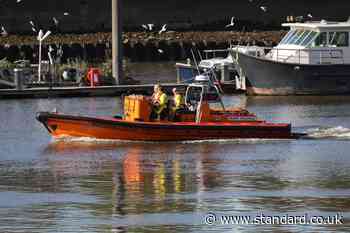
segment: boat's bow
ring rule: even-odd
[[[50,116],[54,114],[55,113],[43,112],[37,112],[36,117],[37,120],[44,125],[44,127],[50,132],[48,133],[52,133],[53,130],[48,127],[48,120]]]

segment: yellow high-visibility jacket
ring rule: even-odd
[[[180,94],[176,94],[174,97],[175,106],[175,110],[182,108],[185,104],[184,103],[184,99],[182,95]]]
[[[168,99],[168,98],[166,94],[162,92],[160,95],[159,100],[159,106],[157,110],[157,112],[158,114],[162,112],[166,107],[167,109]]]

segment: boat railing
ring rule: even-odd
[[[272,48],[270,52],[266,54],[266,58],[270,58],[270,59],[288,63],[309,64],[344,64],[344,59],[343,50],[339,49],[298,49]]]
[[[342,49],[328,48],[330,49],[315,49],[311,48],[307,49],[290,49],[273,47],[256,47],[255,49],[256,51],[252,53],[253,47],[249,48],[250,52],[249,54],[253,56],[272,60],[282,62],[288,63],[307,64],[345,64],[344,57],[344,53]],[[262,55],[261,52],[262,49],[264,52]]]
[[[228,54],[230,50],[228,49],[216,49],[212,50],[203,50],[203,51],[205,55],[205,59],[215,58],[218,54],[218,56],[227,57]]]

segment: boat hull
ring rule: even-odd
[[[325,95],[348,94],[350,93],[350,64],[326,64],[314,65],[302,64],[284,63],[261,58],[238,52],[239,55],[238,62],[244,73],[248,81],[247,88],[247,93],[251,95]]]
[[[44,112],[37,113],[37,120],[43,124],[50,134],[56,137],[61,137],[65,136],[74,137],[87,137],[101,139],[134,140],[139,141],[173,141],[196,140],[219,139],[250,138],[283,139],[291,139],[299,137],[301,135],[292,134],[290,124],[277,124],[262,122],[215,123],[197,123],[149,122],[129,122],[121,119],[107,118],[100,118],[76,116],[67,115]]]

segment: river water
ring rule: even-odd
[[[247,97],[240,95],[223,97],[226,104],[245,107],[262,118],[276,122],[292,122],[294,131],[309,133],[309,137],[298,140],[230,140],[170,143],[123,142],[85,139],[53,140],[35,118],[36,111],[49,111],[56,107],[59,112],[92,115],[108,115],[120,113],[121,102],[119,98],[80,98],[9,100],[0,100],[0,232],[192,232],[350,232],[350,96],[326,97]],[[308,217],[336,217],[341,220],[335,224],[270,224],[267,217],[282,218],[301,216]],[[231,216],[254,219],[258,216],[266,216],[266,224],[225,223],[221,220],[226,216]],[[215,214],[214,223],[207,225],[208,213]]]

